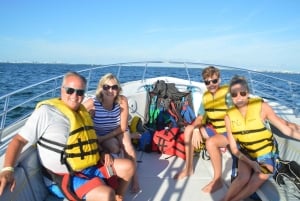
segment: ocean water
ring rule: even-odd
[[[63,74],[69,71],[77,71],[87,69],[93,66],[91,65],[75,64],[45,64],[23,63],[0,63],[0,81],[1,89],[0,87],[1,96],[16,90],[44,80],[58,76]],[[300,83],[300,73],[269,72],[263,72],[267,75],[291,81],[292,82]],[[178,69],[178,71],[169,72],[167,68],[160,68],[151,72],[153,76],[164,75],[170,75],[174,74],[176,76],[185,74],[182,69]],[[223,82],[228,82],[232,76],[236,74],[243,75],[243,72],[233,71],[222,71]],[[191,69],[190,72],[191,80],[197,81],[201,80],[200,73],[199,69]],[[138,74],[134,69],[126,75],[121,75],[120,81],[127,81],[126,77],[132,78],[132,76],[140,77],[143,76]],[[186,80],[188,78],[183,76]],[[270,78],[270,85],[272,81]],[[266,79],[264,76],[262,79]]]
[[[21,64],[17,63],[0,63],[0,75],[1,95],[3,95],[32,84],[54,77],[58,76],[65,73],[69,71],[76,71],[85,69],[91,66],[87,65],[78,65],[56,64],[37,64],[25,63]]]
[[[80,64],[76,65],[66,64],[48,64],[26,63],[0,63],[0,83],[1,87],[0,90],[1,94],[0,97],[19,89],[23,88],[41,81],[62,75],[69,71],[80,71],[95,66],[89,65],[84,65]],[[280,98],[288,104],[300,105],[300,73],[263,72],[263,74],[255,73],[250,75],[255,82],[251,83],[252,89],[259,89],[261,92],[260,96],[264,96],[270,92],[270,87],[272,86],[271,94],[268,98],[275,96]],[[115,75],[119,74],[119,79],[121,83],[131,80],[135,78],[140,79],[143,75],[143,71],[133,66],[129,71],[123,73],[122,69],[119,73],[116,69],[110,68],[104,70],[100,70],[97,74],[92,75],[90,82],[94,89],[96,88],[99,78],[103,75],[108,72],[114,73]],[[162,67],[148,67],[145,78],[165,75],[179,77],[184,79],[188,79],[185,69],[181,68],[178,68],[174,71],[170,71],[170,69]],[[36,89],[36,91],[26,91],[15,97],[11,98],[10,104],[17,104],[23,100],[34,96],[46,88],[52,88],[48,85],[44,85],[42,89]],[[249,78],[249,74],[242,71],[222,69],[221,71],[222,83],[228,83],[232,76],[238,74]],[[22,114],[23,114],[33,109],[33,105],[28,105],[16,109],[13,114],[10,114],[8,122]],[[201,71],[203,67],[198,68],[193,68],[189,69],[190,80],[195,81],[201,80]],[[3,110],[5,102],[0,99],[0,111]],[[276,81],[273,77],[278,78]],[[87,76],[87,73],[82,75]],[[282,80],[288,80],[288,82]],[[299,84],[293,84],[294,82]]]

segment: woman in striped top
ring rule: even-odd
[[[119,155],[124,151],[125,157],[131,159],[136,163],[136,154],[134,148],[132,144],[130,135],[128,127],[128,101],[126,97],[121,94],[122,89],[120,83],[116,77],[113,74],[109,73],[100,78],[96,91],[96,95],[95,98],[91,98],[83,103],[92,116],[94,122],[94,126],[97,134],[99,143],[104,150],[105,151],[110,153]],[[140,191],[140,189],[137,174],[135,173],[133,177],[131,190],[134,194]]]

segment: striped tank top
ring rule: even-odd
[[[96,134],[101,136],[105,135],[109,133],[115,129],[119,126],[120,126],[120,105],[116,103],[114,105],[111,111],[104,108],[100,102],[98,100],[94,99],[95,113],[93,120],[95,129],[96,130]]]

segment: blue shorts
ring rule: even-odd
[[[256,160],[260,165],[261,169],[262,167],[262,172],[268,174],[273,173],[271,172],[267,169],[265,168],[264,164],[267,164],[273,167],[273,171],[274,173],[276,162],[276,158],[277,158],[273,153],[269,153],[269,154],[264,155],[257,158]]]
[[[207,125],[204,127],[209,137],[211,137],[217,134],[218,134],[212,125]],[[225,135],[223,136],[227,137],[227,132],[223,132],[225,133],[221,133],[221,135]]]
[[[71,188],[76,194],[80,199],[85,199],[86,193],[87,193],[94,188],[101,185],[106,185],[108,176],[107,175],[107,171],[108,171],[105,167],[105,166],[100,165],[102,166],[95,166],[87,168],[80,172],[80,176],[79,174],[77,175],[71,176],[70,181],[67,183],[72,184]],[[55,195],[59,198],[65,198],[64,194],[61,190],[57,184],[53,183],[50,185],[48,185],[48,189]]]

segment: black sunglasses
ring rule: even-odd
[[[119,89],[118,85],[111,85],[113,86],[107,85],[103,85],[103,89],[106,91],[110,89],[114,90],[118,90]]]
[[[241,91],[239,92],[233,92],[229,93],[231,94],[231,98],[232,96],[233,98],[238,96],[238,94],[241,94],[239,95],[243,97],[247,95],[247,91]]]
[[[83,96],[85,92],[85,90],[83,89],[76,89],[69,87],[62,87],[65,89],[66,93],[70,95],[74,93],[75,91],[76,93],[76,95],[79,96]]]
[[[204,80],[205,85],[210,85],[210,83],[216,84],[217,83],[219,79],[217,78],[218,79],[208,80]]]

